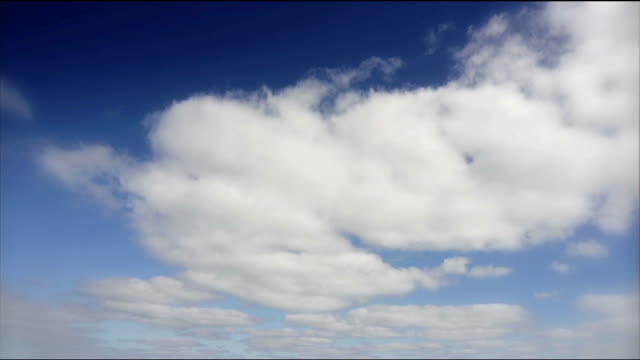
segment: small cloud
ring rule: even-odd
[[[0,79],[0,111],[13,114],[17,117],[29,120],[32,119],[32,108],[30,104],[20,91],[7,82],[5,79]]]
[[[553,261],[551,264],[551,269],[556,272],[559,273],[567,273],[573,270],[573,266],[572,266],[568,264],[561,263],[557,261]]]
[[[430,55],[434,54],[437,50],[441,42],[444,35],[447,31],[455,29],[455,25],[452,23],[444,23],[440,24],[435,28],[430,29],[424,39],[424,42],[427,47],[426,54]]]
[[[385,79],[390,79],[388,78],[405,64],[400,58],[394,57],[386,59],[376,57],[372,57],[361,62],[359,66],[355,68],[345,69],[325,69],[333,83],[346,88],[356,82],[367,80],[372,75],[373,71],[377,69],[381,71]]]
[[[467,258],[463,257],[454,257],[445,259],[440,267],[445,273],[458,274],[466,274],[467,272],[466,266],[471,261]]]
[[[550,298],[555,297],[559,294],[559,291],[557,290],[552,290],[554,291],[550,291],[546,292],[545,291],[535,292],[533,296],[539,299],[546,299]]]
[[[595,240],[589,240],[587,241],[579,242],[575,242],[568,245],[566,251],[567,255],[572,256],[599,257],[604,257],[608,256],[608,248],[599,242]]]
[[[493,265],[485,265],[481,266],[476,266],[472,267],[469,273],[470,277],[478,278],[482,278],[499,277],[505,276],[512,272],[512,269],[507,267],[497,267]]]

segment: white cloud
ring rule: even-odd
[[[555,290],[551,291],[545,291],[535,292],[533,296],[539,299],[546,299],[558,296],[559,295],[559,291]]]
[[[404,62],[399,58],[395,57],[387,59],[383,59],[378,57],[372,57],[362,62],[357,68],[349,69],[325,69],[325,70],[333,83],[341,87],[346,87],[356,82],[364,80],[370,77],[375,69],[379,69],[386,78],[387,78],[394,73],[404,65]]]
[[[66,150],[54,147],[48,147],[42,150],[39,160],[44,169],[61,181],[70,188],[79,191],[87,192],[106,205],[116,208],[123,205],[122,198],[119,193],[121,176],[126,172],[131,161],[126,156],[117,154],[108,146],[100,145],[94,145],[81,147],[73,150]]]
[[[418,328],[418,332],[429,339],[446,340],[460,340],[483,339],[501,337],[511,333],[514,329],[527,323],[528,319],[527,313],[521,306],[505,304],[478,304],[458,306],[422,306],[406,305],[402,306],[376,305],[355,309],[348,312],[346,318],[341,318],[334,315],[324,314],[286,314],[286,322],[312,327],[322,330],[339,332],[353,336],[364,329],[378,328],[379,332],[376,336],[369,333],[363,336],[374,337],[385,337],[406,336],[412,333],[410,328]]]
[[[4,79],[0,79],[0,111],[10,113],[24,119],[32,120],[32,107],[23,94]]]
[[[593,339],[603,339],[599,341],[593,341],[586,344],[580,351],[580,356],[584,357],[629,358],[640,358],[640,344],[638,340],[640,336],[640,301],[637,293],[635,294],[587,294],[577,298],[578,309],[594,317],[577,328],[577,333]]]
[[[640,336],[640,306],[637,294],[587,294],[577,298],[577,308],[588,317],[572,328],[553,328],[542,331],[544,335],[553,341],[544,345],[548,348],[552,345],[565,353],[567,357],[582,358],[640,358],[640,347],[637,340]]]
[[[577,303],[579,309],[585,312],[607,315],[617,317],[627,317],[632,318],[637,322],[639,318],[632,316],[640,310],[637,296],[624,295],[620,294],[586,294],[578,298]]]
[[[160,276],[145,280],[134,278],[113,278],[91,281],[84,285],[84,290],[88,293],[103,300],[103,306],[120,318],[161,326],[181,328],[200,326],[247,325],[254,323],[248,314],[235,310],[211,307],[179,306],[190,303],[201,303],[216,299],[218,295],[193,287],[192,285],[176,279]]]
[[[608,248],[601,243],[595,240],[588,240],[586,241],[569,243],[566,250],[567,255],[572,256],[601,257],[605,257],[608,256]]]
[[[468,356],[474,354],[484,358],[529,358],[533,357],[566,358],[591,358],[595,357],[620,358],[637,358],[640,351],[637,343],[639,322],[638,295],[618,294],[586,294],[577,299],[577,309],[581,310],[588,318],[580,320],[575,327],[534,328],[526,311],[521,306],[504,304],[485,304],[454,306],[403,306],[375,305],[354,309],[341,316],[326,314],[286,314],[286,322],[308,328],[268,331],[279,336],[318,336],[332,341],[328,346],[339,349],[343,355],[350,353],[369,354],[389,353],[401,357],[415,357],[424,358],[425,352],[439,358]],[[381,327],[400,334],[403,338],[393,335],[364,335],[364,339],[353,339],[355,330],[368,326]],[[299,358],[326,351],[315,346],[288,347],[280,341],[282,351],[291,351]],[[339,346],[334,339],[349,339],[349,348]]]
[[[124,319],[165,327],[185,328],[199,326],[249,325],[255,322],[245,313],[237,310],[220,308],[206,307],[186,307],[152,303],[131,302],[111,300],[104,301],[105,308],[114,312]]]
[[[247,344],[251,350],[261,352],[271,352],[280,350],[284,350],[305,353],[305,348],[330,344],[334,343],[335,339],[320,335],[312,330],[300,330],[288,328],[279,328],[277,329],[250,329]]]
[[[153,277],[149,281],[135,278],[114,278],[92,281],[86,284],[85,290],[92,295],[100,298],[119,301],[138,302],[148,302],[160,304],[177,304],[195,302],[201,302],[218,298],[215,294],[205,291],[189,288],[182,282],[178,280],[166,277],[159,276]]]
[[[491,265],[485,266],[476,266],[472,267],[469,273],[469,276],[477,278],[483,278],[500,277],[505,276],[511,273],[513,269],[506,267],[498,267]]]
[[[448,274],[465,275],[474,278],[488,278],[501,277],[510,274],[513,270],[507,267],[495,266],[491,264],[487,265],[477,265],[468,270],[467,265],[472,261],[466,257],[453,257],[451,258],[446,258],[438,268],[434,269],[434,273]]]
[[[556,272],[565,274],[573,270],[575,268],[571,265],[567,264],[556,261],[551,262],[551,269]]]
[[[576,227],[591,220],[607,231],[624,231],[638,202],[638,58],[637,3],[552,4],[533,13],[520,34],[507,15],[497,17],[471,35],[470,44],[458,53],[461,76],[439,88],[358,91],[347,86],[379,68],[388,75],[400,66],[396,60],[371,59],[355,69],[330,72],[330,81],[310,78],[280,90],[245,94],[194,96],[176,103],[155,115],[148,134],[153,156],[142,163],[102,146],[87,146],[74,150],[47,149],[42,156],[45,167],[72,188],[85,190],[109,204],[127,207],[141,236],[142,245],[161,260],[185,269],[184,280],[204,290],[232,294],[247,300],[290,311],[330,311],[363,302],[374,296],[406,294],[419,286],[436,289],[446,284],[442,275],[429,268],[395,268],[375,254],[352,245],[345,233],[354,234],[373,248],[417,250],[515,250],[570,235]],[[505,267],[475,269],[475,274],[506,274]],[[445,266],[451,271],[462,271],[460,266]]]
[[[448,258],[444,260],[440,267],[445,273],[458,274],[467,274],[467,264],[471,261],[465,257],[454,257],[452,258]]]

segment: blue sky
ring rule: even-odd
[[[228,3],[219,2],[61,3],[2,3],[0,99],[0,357],[10,357],[570,357],[638,357],[638,314],[638,3],[374,2]]]

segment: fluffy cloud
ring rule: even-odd
[[[567,255],[572,256],[600,257],[606,257],[608,254],[608,250],[606,246],[595,240],[588,240],[588,241],[569,243],[566,250]]]
[[[569,236],[575,227],[591,220],[606,231],[624,231],[638,200],[638,51],[637,3],[554,3],[532,12],[517,30],[513,19],[505,15],[492,18],[485,27],[472,31],[470,43],[458,53],[460,76],[442,87],[405,90],[354,90],[348,85],[369,75],[376,68],[389,75],[402,64],[398,59],[371,59],[355,69],[330,72],[328,81],[312,77],[278,91],[266,89],[255,94],[199,95],[175,103],[152,117],[149,134],[152,156],[146,161],[133,160],[101,145],[67,150],[48,148],[41,157],[46,168],[72,188],[87,191],[110,205],[127,207],[141,235],[142,245],[162,261],[185,268],[184,279],[207,291],[228,293],[269,306],[294,311],[324,311],[342,308],[381,295],[403,295],[421,286],[437,290],[445,280],[428,268],[394,268],[373,252],[353,245],[345,234],[354,234],[373,248],[417,250],[513,250]],[[474,268],[468,275],[505,275],[508,268]],[[450,273],[463,271],[461,263],[445,265]]]
[[[20,118],[27,119],[32,119],[32,108],[30,104],[20,91],[9,83],[4,79],[0,79],[0,111],[12,114]]]
[[[556,272],[564,274],[568,273],[574,269],[575,268],[571,265],[563,263],[557,261],[553,261],[551,264],[551,269]]]

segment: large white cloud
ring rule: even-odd
[[[512,250],[570,235],[575,227],[591,220],[607,231],[623,231],[638,203],[638,3],[554,3],[532,12],[520,30],[507,15],[492,18],[486,26],[473,32],[469,44],[457,54],[461,70],[460,77],[439,88],[358,91],[348,86],[379,68],[388,75],[403,63],[397,59],[365,61],[358,69],[328,72],[329,81],[310,78],[275,92],[268,89],[250,95],[201,95],[177,102],[153,116],[149,138],[153,156],[144,162],[129,158],[101,145],[68,150],[49,148],[42,156],[45,167],[70,186],[83,189],[112,205],[127,206],[141,235],[142,245],[162,260],[185,268],[184,280],[204,289],[232,294],[273,307],[297,311],[335,310],[380,295],[402,295],[420,286],[434,289],[444,285],[444,277],[425,267],[394,268],[377,255],[354,246],[344,234],[354,234],[373,247],[415,250]],[[506,274],[509,270],[479,269],[469,275]],[[449,267],[449,272],[461,271],[461,264]]]

